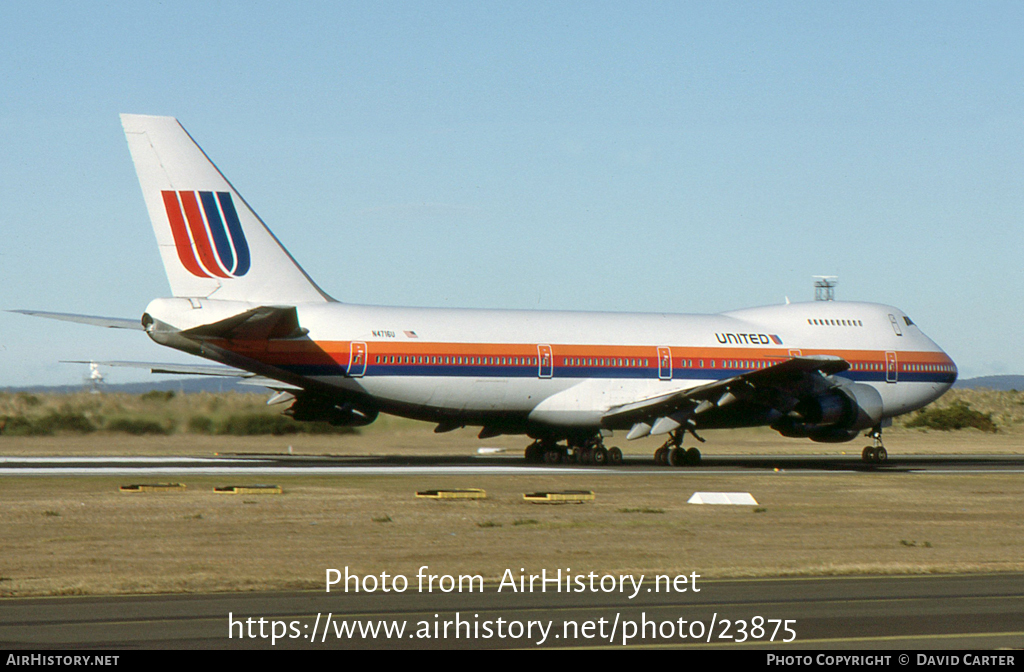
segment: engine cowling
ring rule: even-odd
[[[872,386],[858,383],[834,388],[824,394],[801,399],[794,408],[796,417],[791,416],[771,426],[785,436],[810,439],[821,442],[843,442],[853,440],[861,431],[877,425],[883,417],[883,403],[880,393]]]
[[[299,422],[312,422],[323,421],[335,426],[344,426],[357,427],[371,424],[378,417],[378,409],[361,407],[348,403],[337,404],[330,400],[311,396],[300,396],[295,401],[284,413]]]

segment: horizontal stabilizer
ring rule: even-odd
[[[116,361],[104,361],[62,360],[62,363],[95,364],[104,366],[148,369],[151,373],[164,374],[197,375],[233,377],[241,377],[254,376],[250,372],[235,368],[219,365],[198,365],[146,362]]]
[[[103,366],[147,369],[153,374],[195,375],[238,378],[237,384],[264,387],[280,391],[285,390],[303,390],[301,387],[256,374],[238,368],[220,365],[195,365],[151,362],[62,360],[62,363],[95,364]]]
[[[143,330],[144,328],[139,319],[116,318],[86,315],[28,310],[10,310],[9,312],[60,320],[80,323],[109,328]]]
[[[245,340],[259,340],[297,338],[305,335],[307,331],[299,326],[295,307],[272,307],[262,306],[223,320],[182,331],[181,336],[198,339],[219,338]]]
[[[253,375],[238,381],[239,385],[266,387],[274,390],[283,391],[300,391],[305,389],[299,386],[259,375]],[[268,402],[268,404],[279,403],[278,401]]]

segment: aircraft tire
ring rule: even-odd
[[[699,466],[701,463],[701,452],[695,447],[691,447],[685,451],[684,463],[688,466]]]
[[[862,460],[866,462],[874,462],[877,460],[877,456],[875,448],[871,446],[866,446],[862,452]]]
[[[675,467],[686,465],[686,451],[680,447],[675,447],[668,452],[667,457],[668,465]]]
[[[657,449],[654,455],[654,460],[655,464],[660,466],[664,466],[668,464],[668,448],[663,446],[661,448]]]
[[[532,444],[525,449],[525,458],[528,463],[542,463],[544,460],[544,456],[543,452],[537,444]]]
[[[614,465],[621,465],[623,462],[623,458],[622,451],[617,447],[612,447],[608,452],[609,464]]]
[[[875,462],[880,463],[887,461],[887,457],[888,457],[886,449],[883,447],[879,447],[875,452]]]
[[[562,452],[557,448],[549,448],[544,451],[543,459],[546,464],[559,464],[562,460]]]
[[[592,463],[598,466],[606,466],[609,462],[609,451],[602,445],[592,449]]]

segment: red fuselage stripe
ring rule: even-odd
[[[540,354],[536,345],[523,344],[409,343],[368,342],[362,352],[367,364],[470,364],[496,366],[537,365]],[[350,342],[278,341],[234,341],[229,344],[231,349],[269,364],[282,365],[348,365],[351,351]],[[657,369],[659,365],[658,349],[651,346],[608,346],[550,345],[554,367],[619,368],[642,368]],[[792,357],[786,349],[756,349],[671,347],[671,368],[676,369],[727,369],[746,370],[764,368],[786,361]],[[943,352],[897,352],[898,371],[955,371],[953,363]],[[823,351],[803,349],[802,355],[830,354],[842,357],[852,365],[854,371],[886,371],[886,351],[854,350]]]

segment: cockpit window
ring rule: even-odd
[[[907,326],[909,326],[914,325],[913,321],[907,316],[905,315],[904,314],[903,318]]]

